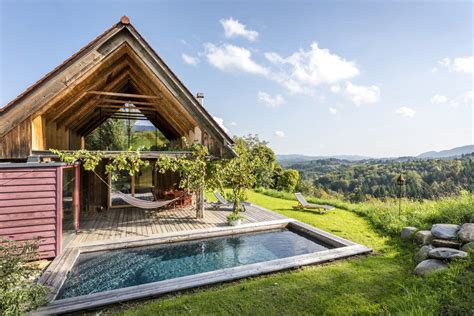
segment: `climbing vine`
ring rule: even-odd
[[[117,154],[111,157],[105,166],[106,174],[110,175],[112,180],[117,180],[117,175],[116,171],[128,171],[131,177],[141,170],[140,169],[149,165],[149,161],[140,159],[140,151],[129,151],[131,150]],[[51,152],[58,155],[59,159],[64,162],[70,164],[81,162],[85,170],[90,171],[94,171],[102,159],[106,157],[104,152],[98,151],[89,151],[84,149],[75,151],[62,151],[54,149],[50,149]]]

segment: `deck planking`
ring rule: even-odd
[[[231,212],[230,208],[213,209],[208,204],[205,209],[203,219],[196,219],[196,213],[194,209],[190,207],[185,208],[169,209],[161,211],[147,210],[132,207],[118,208],[113,208],[100,212],[81,213],[80,221],[81,225],[80,231],[68,245],[68,247],[78,247],[97,242],[134,237],[149,237],[163,234],[227,226],[227,217]],[[244,217],[243,223],[250,223],[269,222],[287,218],[282,215],[269,211],[254,205],[250,205],[246,207],[246,211],[240,213]]]

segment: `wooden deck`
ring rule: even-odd
[[[217,209],[213,209],[208,205],[205,210],[203,219],[196,219],[195,210],[191,208],[157,211],[134,208],[128,208],[110,209],[101,213],[91,212],[87,214],[81,214],[80,223],[80,231],[67,245],[67,247],[78,247],[105,241],[136,237],[148,237],[157,236],[163,234],[227,226],[226,216],[230,214],[231,210],[227,208]],[[250,223],[269,222],[287,218],[284,216],[253,205],[247,207],[245,212],[240,213],[244,217],[243,224]]]

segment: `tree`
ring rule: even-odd
[[[126,132],[126,128],[124,120],[118,119],[107,119],[102,125],[86,136],[86,149],[91,150],[126,150],[127,148],[128,137]]]
[[[257,157],[252,156],[248,143],[242,138],[234,138],[234,149],[238,156],[229,160],[225,165],[225,184],[231,188],[232,192],[232,196],[234,203],[234,215],[237,216],[241,209],[241,205],[240,202],[245,199],[247,191],[255,185],[256,179],[255,171],[260,162]]]
[[[260,140],[258,136],[250,134],[242,138],[246,142],[252,156],[255,161],[255,171],[254,171],[256,178],[255,187],[261,187],[268,188],[272,187],[274,182],[273,175],[274,170],[277,165],[279,165],[276,159],[276,157],[272,149],[267,146],[268,142]]]
[[[291,169],[285,169],[282,174],[279,180],[278,185],[278,189],[284,191],[290,192],[294,192],[294,191],[299,179],[299,173],[297,170]]]

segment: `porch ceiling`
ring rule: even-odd
[[[40,113],[46,120],[56,123],[58,127],[64,127],[73,131],[82,136],[86,136],[106,120],[111,117],[120,118],[124,117],[125,104],[133,104],[135,109],[140,111],[133,116],[137,119],[147,119],[152,123],[169,139],[176,139],[187,134],[197,126],[197,122],[161,81],[150,70],[127,43],[123,43],[94,71],[78,85],[73,88],[61,99],[52,104]]]

